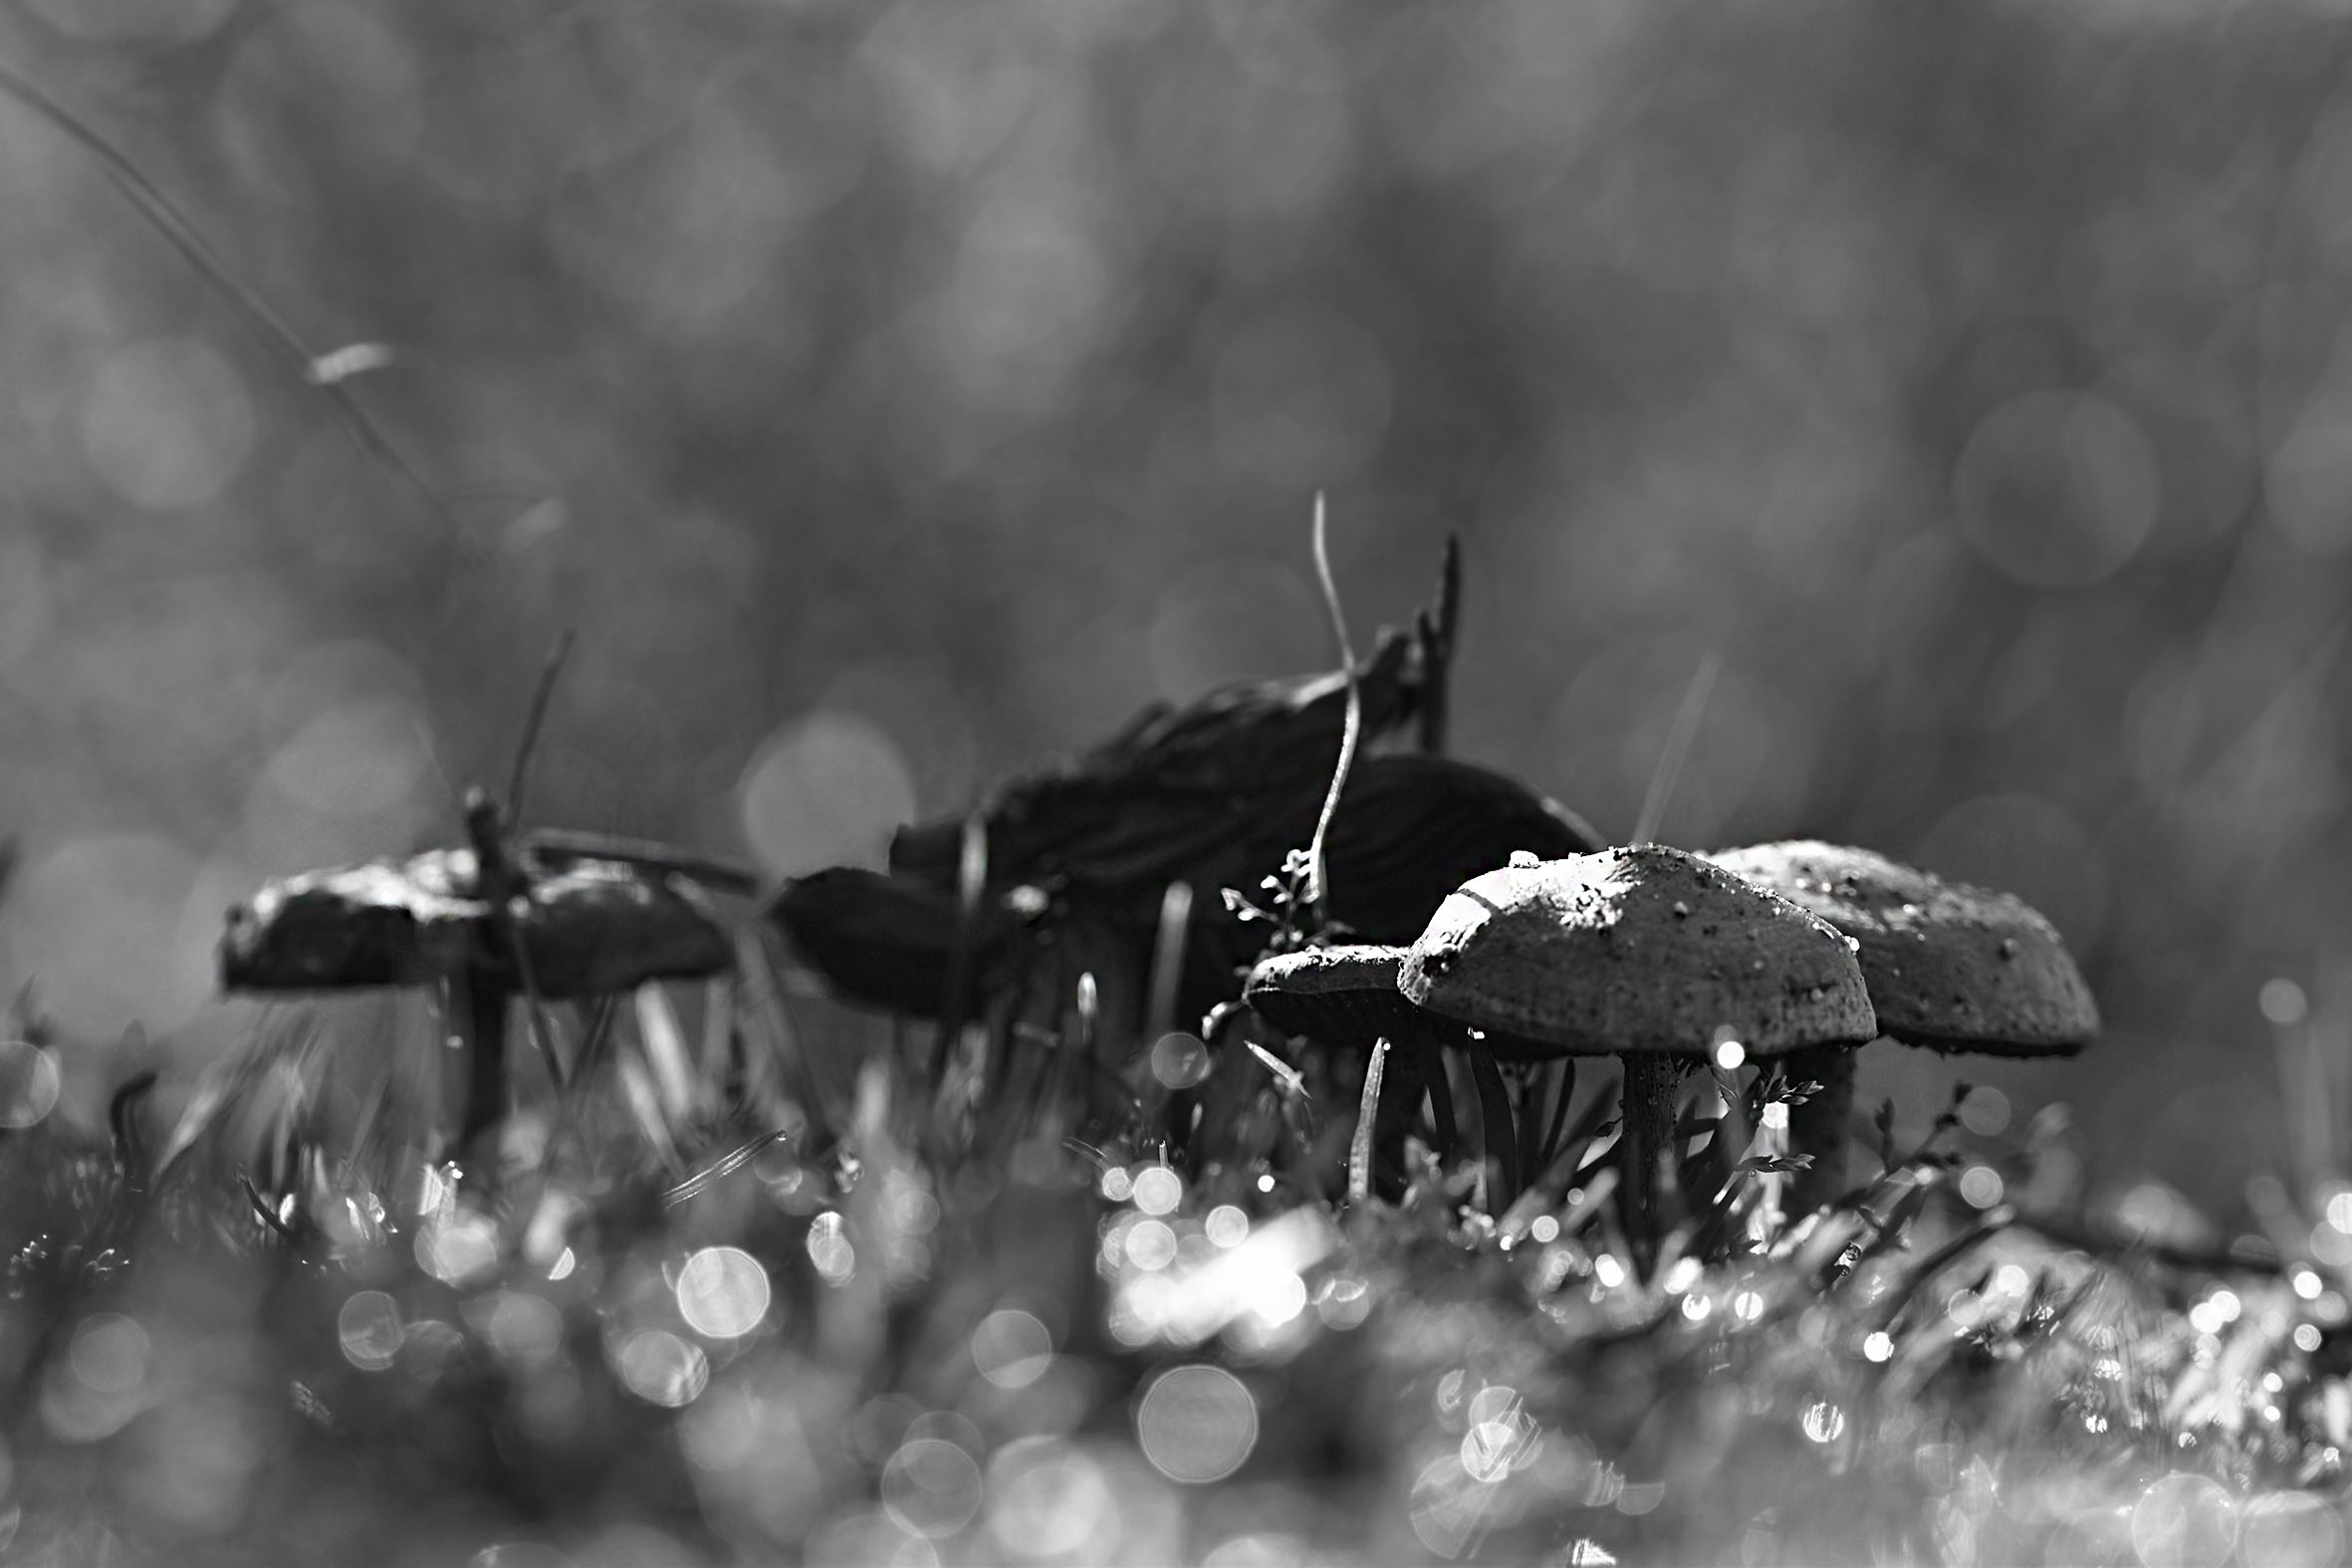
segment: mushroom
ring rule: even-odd
[[[1401,1187],[1403,1141],[1426,1091],[1431,1097],[1441,1138],[1449,1138],[1453,1123],[1450,1090],[1439,1051],[1438,1022],[1417,1008],[1398,991],[1398,975],[1407,950],[1388,945],[1347,945],[1299,950],[1266,959],[1252,971],[1242,998],[1260,1016],[1289,1035],[1305,1035],[1337,1049],[1366,1056],[1386,1043],[1389,1049],[1373,1136],[1378,1171],[1387,1192]]]
[[[1402,995],[1428,1011],[1484,1031],[1499,1052],[1515,1055],[1614,1054],[1622,1061],[1620,1164],[1628,1229],[1640,1254],[1648,1255],[1657,1238],[1656,1163],[1673,1141],[1675,1100],[1682,1068],[1735,1038],[1750,1058],[1775,1057],[1807,1046],[1871,1039],[1878,1029],[1851,943],[1818,916],[1687,852],[1652,843],[1536,863],[1518,856],[1512,865],[1472,879],[1443,903],[1399,970]]]
[[[784,882],[766,911],[840,1000],[919,1017],[937,1017],[944,1006],[955,947],[958,907],[954,894],[911,879],[856,867],[831,867]],[[970,946],[975,965],[984,976],[998,964],[1020,918],[1001,901],[984,901],[978,909]]]
[[[248,904],[231,907],[219,957],[226,990],[264,992],[399,988],[448,983],[460,991],[472,1060],[458,1147],[465,1148],[498,1120],[504,1109],[506,1014],[513,997],[578,998],[628,990],[648,980],[701,978],[726,970],[734,958],[728,934],[679,885],[678,874],[641,863],[565,850],[537,851],[527,839],[515,856],[501,842],[497,808],[477,791],[467,802],[469,848],[429,850],[407,859],[302,873],[266,884]]]
[[[1866,849],[1804,839],[1713,852],[1708,859],[1816,913],[1853,939],[1880,1029],[1887,1036],[1942,1052],[2030,1057],[2072,1055],[2100,1031],[2095,1000],[2059,935],[2046,919],[2015,896],[1951,882]],[[1851,1052],[1825,1047],[1790,1057],[1788,1071],[1823,1086],[1791,1115],[1791,1144],[1814,1162],[1793,1190],[1796,1203],[1813,1208],[1841,1193],[1853,1093]]]
[[[1408,944],[1454,887],[1523,850],[1550,858],[1600,847],[1596,833],[1572,813],[1496,771],[1438,756],[1403,754],[1360,759],[1350,776],[1326,845],[1330,917],[1359,942]],[[833,868],[786,883],[768,909],[801,954],[844,998],[915,1016],[939,1015],[957,921],[956,889],[912,871]],[[1246,919],[1214,896],[1221,887],[1248,890],[1311,835],[1326,779],[1301,777],[1294,799],[1265,816],[1235,808],[1198,842],[1176,843],[1148,869],[1194,888],[1175,1003],[1178,1016],[1197,1017],[1236,995],[1236,981],[1266,946],[1265,926]],[[983,995],[1022,983],[1029,945],[1085,940],[1104,950],[1103,968],[1149,973],[1167,883],[1123,880],[1133,865],[1068,868],[1040,882],[1007,881],[992,851],[969,951]],[[1141,1019],[1112,1005],[1104,1022],[1106,1042],[1144,1042]]]

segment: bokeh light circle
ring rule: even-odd
[[[1164,1216],[1173,1212],[1182,1200],[1183,1180],[1171,1169],[1165,1166],[1153,1165],[1136,1172],[1133,1177],[1132,1200],[1136,1208],[1146,1215]]]
[[[68,1360],[77,1379],[100,1394],[126,1394],[138,1388],[147,1375],[151,1346],[145,1330],[135,1317],[106,1311],[84,1319],[74,1330]]]
[[[2322,1499],[2306,1492],[2285,1492],[2253,1497],[2242,1507],[2236,1557],[2241,1568],[2323,1568],[2343,1561],[2347,1535],[2342,1517]]]
[[[2136,555],[2155,522],[2161,492],[2153,451],[2136,422],[2111,401],[2080,391],[2039,390],[2015,398],[1988,413],[1971,435],[1956,465],[1952,486],[1963,537],[1989,565],[2027,587],[2046,588],[2089,585],[2112,574]]]
[[[764,1267],[749,1252],[735,1246],[710,1246],[694,1252],[680,1270],[675,1292],[682,1317],[699,1333],[713,1338],[732,1339],[750,1333],[765,1318],[772,1300],[772,1284]]]
[[[49,1050],[22,1040],[0,1040],[0,1128],[23,1129],[37,1125],[49,1115],[58,1101],[62,1087],[60,1070],[54,1056]]]
[[[1004,1308],[991,1312],[972,1333],[971,1346],[974,1361],[982,1376],[998,1388],[1019,1389],[1034,1383],[1050,1365],[1053,1353],[1053,1338],[1046,1324],[1033,1313],[1016,1308]]]
[[[2207,1476],[2175,1473],[2150,1484],[2132,1511],[2130,1529],[2133,1548],[2144,1568],[2219,1568],[2230,1559],[2237,1543],[2237,1507],[2226,1487]]]
[[[1207,1078],[1212,1064],[1206,1045],[1194,1034],[1179,1031],[1164,1034],[1153,1044],[1150,1055],[1150,1067],[1156,1081],[1170,1089],[1183,1089],[1195,1087]]]
[[[612,1350],[610,1358],[614,1370],[628,1391],[650,1404],[674,1409],[686,1406],[699,1397],[709,1380],[709,1362],[702,1349],[663,1329],[643,1329],[627,1335]]]
[[[1239,1378],[1219,1367],[1189,1364],[1168,1370],[1152,1382],[1138,1406],[1135,1422],[1140,1448],[1154,1467],[1174,1481],[1199,1484],[1221,1480],[1238,1470],[1254,1449],[1260,1429],[1256,1401]]]
[[[737,789],[739,814],[747,842],[766,870],[780,875],[801,874],[834,861],[876,858],[894,830],[917,814],[912,770],[899,746],[876,725],[856,713],[823,710],[785,724],[769,735],[744,771]]]
[[[917,1438],[902,1445],[885,1464],[878,1488],[885,1509],[895,1522],[917,1534],[931,1539],[955,1533],[977,1516],[985,1494],[980,1466],[966,1450],[954,1443],[934,1438]]]
[[[164,338],[133,342],[114,352],[100,366],[83,401],[81,430],[86,460],[94,474],[114,493],[145,509],[167,511],[198,506],[213,499],[236,474],[253,446],[256,424],[251,400],[236,368],[212,346],[196,338]]]

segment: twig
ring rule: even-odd
[[[209,282],[237,308],[258,336],[288,364],[303,382],[329,401],[356,446],[392,474],[437,522],[451,526],[446,503],[348,390],[345,377],[320,373],[324,361],[254,289],[243,283],[176,206],[127,156],[25,77],[0,64],[0,93],[27,109],[96,159],[105,174],[141,217],[165,239],[197,273]]]
[[[537,747],[558,680],[578,638],[575,629],[567,626],[560,634],[543,668],[528,708],[506,795],[505,816],[510,825],[518,825],[524,817],[524,803]]]

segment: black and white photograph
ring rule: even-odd
[[[0,0],[0,1562],[36,1568],[1266,1568],[1464,1564],[1571,1568],[2348,1568],[2352,1521],[2352,2],[2242,0]]]

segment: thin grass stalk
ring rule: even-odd
[[[1312,534],[1312,550],[1318,584],[1338,645],[1346,686],[1346,699],[1341,746],[1333,776],[1322,804],[1308,850],[1308,877],[1306,893],[1310,926],[1319,926],[1327,900],[1326,840],[1359,744],[1362,721],[1360,686],[1356,674],[1355,658],[1329,560],[1325,497],[1318,491],[1315,500]]]
[[[949,1056],[962,1031],[970,1002],[975,943],[980,910],[986,892],[989,863],[988,829],[985,817],[976,812],[965,817],[960,834],[957,879],[957,913],[931,1058],[931,1080],[935,1085],[945,1077]]]
[[[1500,1217],[1521,1191],[1520,1169],[1510,1097],[1493,1051],[1475,1038],[1466,1051],[1480,1102],[1483,1146],[1489,1177],[1488,1212]]]
[[[1376,1123],[1380,1105],[1383,1076],[1390,1043],[1385,1037],[1376,1041],[1367,1062],[1357,1121],[1350,1141],[1347,1198],[1349,1208],[1359,1210],[1369,1204],[1372,1188],[1372,1170]]]
[[[434,520],[456,533],[444,500],[345,386],[343,377],[320,374],[324,361],[258,292],[243,282],[172,201],[122,152],[26,77],[0,65],[0,92],[31,112],[90,154],[130,205],[194,270],[233,304],[259,338],[293,369],[300,379],[327,399],[356,446],[400,481]]]

